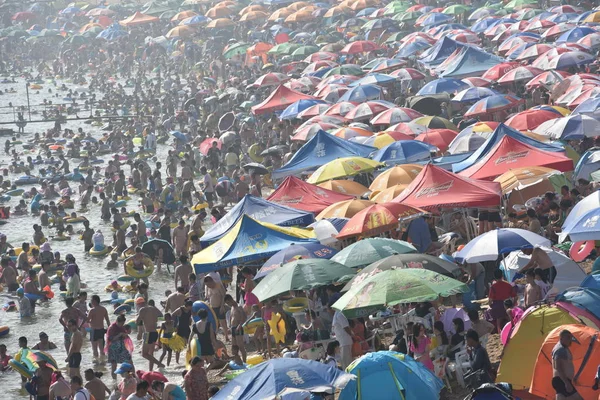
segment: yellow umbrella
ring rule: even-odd
[[[181,37],[189,37],[193,36],[195,32],[193,28],[192,27],[183,25],[184,26],[177,26],[171,29],[165,36],[166,37],[170,39],[170,38]]]
[[[284,22],[304,22],[309,21],[314,19],[314,16],[312,15],[312,11],[303,9],[295,12],[287,17]]]
[[[369,192],[370,192],[370,189],[357,182],[348,180],[331,180],[318,184],[319,187],[334,191],[339,193],[346,194],[352,196],[360,197]]]
[[[352,10],[357,11],[376,6],[379,2],[376,0],[355,0],[350,7]]]
[[[369,137],[373,135],[373,132],[363,128],[355,127],[340,127],[331,132],[331,134],[340,138],[348,140],[354,137],[361,136]]]
[[[338,6],[330,8],[324,15],[325,18],[329,18],[334,17],[341,15],[352,14],[353,12],[354,11],[347,6],[339,4]]]
[[[171,20],[172,22],[179,21],[198,15],[198,14],[193,11],[189,10],[185,11],[183,11],[178,13],[174,16],[173,16]]]
[[[263,6],[259,5],[251,5],[242,9],[239,13],[240,17],[241,16],[248,13],[249,12],[253,11],[257,11],[266,12],[266,10]]]
[[[307,2],[302,1],[298,1],[298,2],[293,3],[287,7],[289,10],[294,11],[292,12],[298,11],[307,6],[310,6],[311,4]]]
[[[584,22],[589,23],[593,23],[600,22],[600,11],[598,11],[588,15],[584,20]]]
[[[409,185],[424,167],[416,164],[404,164],[396,166],[385,171],[376,177],[369,187],[372,191],[379,191],[379,192],[396,185],[402,184]]]
[[[229,16],[234,13],[233,12],[229,7],[225,6],[215,6],[207,11],[206,16],[210,18],[220,18]]]
[[[561,174],[560,171],[544,167],[535,166],[531,167],[525,167],[512,169],[504,173],[495,179],[493,180],[500,183],[502,190],[504,194],[508,193],[516,189],[530,184],[555,174]]]
[[[283,8],[279,9],[272,13],[268,19],[270,21],[274,21],[281,18],[286,18],[290,15],[296,12],[292,10],[287,8]]]
[[[315,184],[329,180],[357,175],[363,173],[370,172],[384,164],[378,162],[370,159],[359,157],[343,157],[329,162],[318,168],[310,177],[307,181],[309,183]]]
[[[386,133],[377,135],[376,136],[372,144],[372,146],[376,147],[376,148],[380,149],[396,141],[392,136]]]
[[[398,184],[400,185],[395,185],[384,190],[379,192],[374,192],[370,198],[370,200],[375,202],[379,204],[390,202],[400,194],[409,184]]]
[[[265,12],[261,11],[251,11],[241,16],[240,21],[248,21],[265,20],[267,19],[269,15]]]
[[[325,208],[322,212],[317,215],[316,219],[319,220],[326,218],[351,218],[359,212],[375,203],[365,200],[348,200],[336,203],[335,203]]]
[[[458,129],[452,122],[445,118],[434,116],[425,116],[413,120],[412,122],[429,128],[430,129],[448,129],[458,131]]]
[[[227,18],[219,18],[211,21],[207,24],[207,28],[220,28],[229,27],[234,25],[233,21]]]

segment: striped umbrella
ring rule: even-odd
[[[370,120],[371,125],[391,125],[403,122],[409,122],[415,119],[423,116],[423,114],[409,108],[397,107],[389,109],[382,112]]]

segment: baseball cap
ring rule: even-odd
[[[121,374],[134,371],[133,370],[133,365],[132,365],[129,363],[123,362],[115,372],[115,374]]]
[[[580,343],[576,337],[568,330],[565,329],[560,332],[560,338],[566,338],[566,339],[570,338],[571,341],[575,343],[580,344]]]

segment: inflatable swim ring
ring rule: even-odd
[[[80,217],[70,217],[64,218],[64,222],[73,224],[74,223],[81,223],[87,220],[85,217],[84,217],[78,216]]]
[[[131,197],[129,196],[118,196],[117,199],[119,201],[127,201],[131,200]]]
[[[130,221],[128,220],[124,220],[124,223],[122,224],[120,228],[124,230],[126,230],[130,225]],[[113,230],[111,231],[116,232],[116,229],[114,228],[111,229]]]
[[[109,284],[106,286],[105,287],[105,291],[108,292],[122,292],[123,287],[121,285],[117,285],[117,288],[113,287],[113,285]]]
[[[205,203],[199,203],[193,206],[192,209],[194,211],[198,211],[204,209],[208,207],[208,203],[204,202]]]
[[[70,236],[66,235],[59,235],[51,238],[54,241],[63,241],[70,240],[71,238]]]
[[[260,154],[262,151],[259,145],[255,143],[256,144],[251,145],[248,150],[248,153],[250,157],[254,162],[261,163],[265,160],[264,159]]]
[[[31,369],[24,363],[23,362],[12,359],[8,361],[8,365],[14,370],[18,372],[19,374],[27,379],[30,379],[33,375],[35,371]]]
[[[115,309],[113,314],[116,315],[122,314],[123,313],[127,313],[131,312],[132,308],[131,306],[127,304],[122,304],[124,305],[121,305]]]
[[[591,252],[595,247],[595,241],[591,240],[592,241],[582,241],[573,243],[570,249],[569,254],[575,262],[581,262],[585,260],[589,256]]]
[[[4,326],[0,327],[0,337],[1,337],[5,336],[9,334],[10,328],[7,326]]]
[[[122,275],[117,278],[117,281],[122,282],[130,282],[134,280],[135,280],[135,278],[131,276],[127,275]]]
[[[255,318],[243,324],[244,333],[247,334],[254,334],[257,328],[261,327],[264,325],[264,321],[260,318]]]
[[[283,305],[283,310],[287,312],[288,313],[295,313],[304,312],[304,311],[308,306],[308,298],[297,297],[286,301]]]
[[[103,246],[105,247],[101,250],[95,250],[95,248],[90,249],[89,253],[91,256],[95,256],[99,257],[107,255],[110,251],[112,249],[108,246]]]
[[[15,254],[17,257],[23,251],[21,247],[17,247],[19,248],[14,248]],[[30,254],[32,249],[36,249],[39,250],[39,247],[35,245],[30,245],[30,251],[29,249],[28,254]]]
[[[286,333],[286,329],[285,322],[280,313],[273,313],[271,319],[267,321],[270,328],[270,333],[273,337],[276,343],[284,343]]]
[[[152,260],[148,258],[144,258],[143,262],[145,267],[143,270],[139,270],[135,269],[133,264],[133,260],[127,261],[125,268],[127,274],[135,278],[147,278],[153,273],[154,269],[154,265]]]
[[[23,194],[24,193],[24,189],[13,189],[15,190],[11,190],[7,192],[6,191],[6,195],[11,196],[19,196]]]
[[[192,317],[195,323],[199,320],[197,314],[199,310],[203,309],[207,310],[208,314],[208,320],[211,324],[211,325],[216,331],[217,327],[217,322],[218,322],[216,314],[212,308],[205,302],[201,301],[197,301],[193,303],[192,310]]]
[[[131,305],[129,306],[134,306],[135,304],[135,300],[133,299],[126,299],[124,302],[124,304]]]
[[[190,343],[190,344],[187,349],[185,359],[186,357],[186,369],[190,369],[191,366],[190,363],[193,358],[197,356],[201,356],[200,348],[200,344],[197,338],[194,338]]]
[[[259,364],[264,361],[264,357],[262,355],[258,354],[250,356],[248,356],[246,362],[249,365],[255,365]]]
[[[187,344],[187,343],[182,337],[178,335],[174,332],[172,333],[171,337],[164,337],[162,330],[159,330],[160,343],[166,345],[176,352],[180,352],[184,350]]]

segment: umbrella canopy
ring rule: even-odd
[[[353,200],[352,196],[339,193],[312,185],[294,176],[288,176],[266,200],[282,205],[288,206],[297,209],[311,212],[316,214],[321,212],[334,204],[344,201]],[[359,210],[371,204],[371,202],[367,202],[367,204]],[[345,217],[341,214],[340,217]]]
[[[372,156],[373,160],[384,163],[387,165],[404,164],[418,161],[429,158],[432,152],[437,150],[435,146],[415,140],[402,140],[391,143],[378,151]]]
[[[382,191],[388,188],[398,185],[408,185],[416,178],[423,168],[421,165],[413,164],[406,164],[393,167],[384,171],[375,178],[369,187],[373,191]]]
[[[438,378],[423,364],[404,354],[388,351],[382,351],[374,353],[369,353],[354,361],[346,370],[357,376],[357,379],[350,381],[339,395],[339,400],[357,400],[369,398],[372,393],[385,393],[386,398],[392,399],[415,400],[434,400],[439,399],[441,390],[444,386],[443,382]]]
[[[536,128],[535,132],[554,139],[561,140],[579,140],[585,137],[593,137],[600,136],[600,126],[595,118],[585,115],[571,115],[566,117],[546,121]]]
[[[568,237],[575,242],[586,240],[598,240],[600,236],[596,222],[600,217],[600,191],[595,191],[576,204],[565,220],[562,226],[562,230],[559,236],[559,241],[562,242]]]
[[[489,97],[498,94],[498,92],[492,89],[487,88],[483,87],[470,87],[458,93],[452,98],[451,102],[475,102],[487,97]]]
[[[371,125],[392,125],[403,122],[409,122],[415,119],[419,118],[424,115],[412,109],[408,108],[399,107],[395,107],[386,110],[380,113],[370,120]]]
[[[159,21],[159,18],[150,15],[146,15],[139,12],[137,12],[132,15],[124,20],[120,21],[120,24],[127,27],[139,26]]]
[[[357,175],[363,173],[370,172],[383,165],[376,161],[360,157],[344,157],[328,162],[317,169],[307,180],[307,182],[315,184],[329,180],[346,177]]]
[[[303,389],[309,392],[319,392],[334,393],[336,389],[342,389],[354,376],[344,372],[335,367],[314,361],[297,358],[276,358],[262,363],[239,375],[222,388],[212,399],[217,400],[224,400],[234,398],[238,400],[265,399],[274,399],[286,389]]]
[[[325,104],[325,102],[321,100],[315,99],[302,99],[295,102],[290,105],[280,114],[279,118],[282,120],[286,120],[297,118],[300,113],[312,106],[319,104]]]
[[[316,219],[319,220],[327,218],[351,218],[360,211],[371,205],[375,204],[371,201],[363,200],[352,199],[350,200],[340,201],[331,205],[327,207],[317,215]]]
[[[357,236],[362,238],[374,236],[394,229],[398,224],[398,220],[390,210],[383,205],[375,204],[364,209],[352,217],[336,237],[339,239],[344,239]]]
[[[358,197],[361,197],[366,194],[370,192],[370,189],[357,182],[348,180],[331,180],[318,184],[319,187],[330,190],[340,193]]]
[[[523,111],[514,115],[505,122],[505,124],[517,130],[522,131],[533,131],[540,125],[544,122],[553,119],[559,118],[561,114],[547,110],[536,110],[528,109],[530,110]]]
[[[351,268],[355,268],[365,266],[387,257],[400,254],[413,253],[417,252],[416,248],[409,243],[404,241],[384,238],[367,238],[359,241],[345,248],[334,256],[332,260]]]
[[[425,116],[416,119],[412,121],[414,124],[421,125],[427,128],[432,129],[447,129],[451,130],[458,131],[458,128],[451,122],[445,118],[434,116]]]
[[[156,239],[152,239],[145,242],[142,246],[142,252],[149,256],[153,260],[155,260],[159,250],[163,250],[162,259],[163,264],[174,264],[176,260],[175,253],[173,248],[170,243],[164,240]]]
[[[342,97],[339,98],[338,102],[365,102],[369,100],[377,100],[383,98],[383,89],[379,86],[371,84],[366,84],[362,85],[359,85],[351,89],[344,93]]]
[[[470,88],[468,84],[458,79],[450,78],[440,78],[429,82],[418,91],[416,95],[427,95],[443,93],[457,93],[465,89]]]
[[[331,260],[313,258],[315,259],[303,259],[290,262],[276,269],[270,273],[261,281],[257,284],[252,293],[256,295],[260,302],[297,290],[309,290],[334,283],[338,283],[345,282],[351,279],[355,274],[354,270]]]
[[[384,271],[368,278],[353,287],[347,292],[334,304],[333,308],[342,311],[347,317],[352,318],[364,317],[387,306],[417,302],[421,302],[437,300],[441,296],[445,297],[460,293],[466,293],[469,289],[465,284],[449,277],[424,269],[398,269]]]
[[[360,283],[366,279],[387,270],[412,268],[415,269],[424,269],[450,277],[459,278],[462,274],[462,269],[458,264],[447,261],[441,258],[426,254],[414,253],[408,253],[404,254],[398,254],[389,256],[374,262],[364,268],[350,281],[346,285],[343,290],[344,292],[351,289],[355,285]]]
[[[473,263],[487,261],[494,261],[503,254],[524,248],[530,248],[542,246],[550,246],[551,242],[547,239],[537,234],[524,229],[512,228],[500,228],[483,234],[478,236],[472,240],[461,250],[455,255],[455,259],[460,262]]]
[[[266,261],[253,279],[259,279],[269,274],[281,266],[293,261],[303,259],[329,259],[337,253],[337,250],[323,245],[319,243],[306,243],[302,244],[293,244],[275,254]]]
[[[415,141],[423,142],[438,148],[442,153],[446,152],[451,142],[455,139],[458,134],[456,131],[449,129],[431,129],[419,135],[415,138]]]

